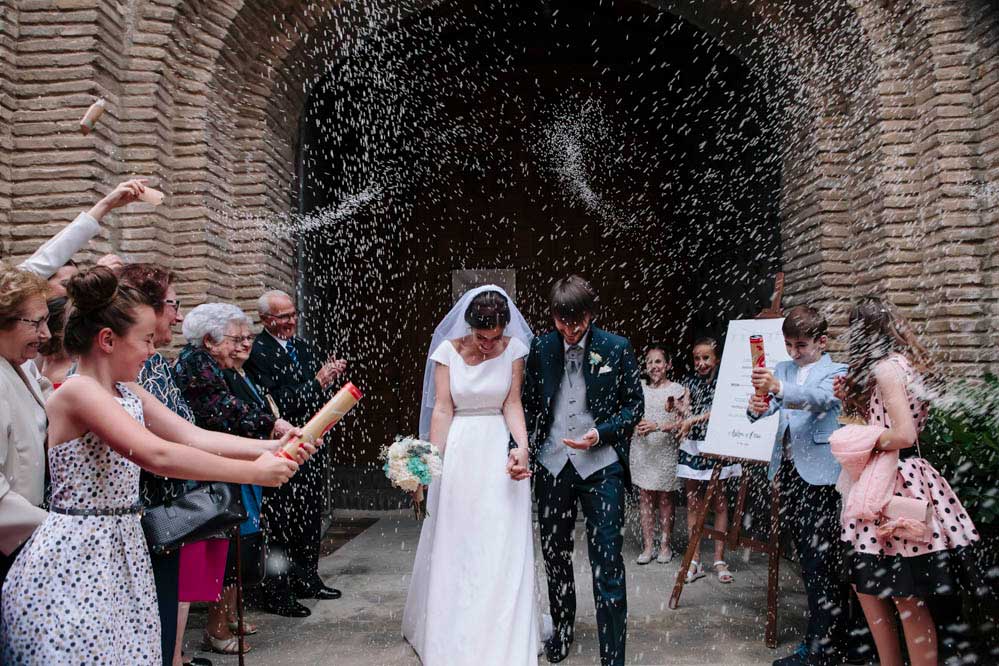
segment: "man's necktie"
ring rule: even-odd
[[[289,340],[285,346],[285,350],[294,365],[297,366],[299,365],[299,360],[297,352],[291,340]]]
[[[580,370],[582,355],[582,349],[577,345],[571,345],[566,353],[567,369],[571,375],[575,375]]]

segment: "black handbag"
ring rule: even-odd
[[[239,485],[221,482],[206,482],[165,503],[145,510],[141,522],[150,551],[157,555],[172,551],[186,544],[220,536],[247,519]]]

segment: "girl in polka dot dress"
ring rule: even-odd
[[[903,662],[893,609],[899,612],[912,666],[937,664],[937,640],[934,621],[923,599],[929,595],[956,594],[970,583],[967,548],[979,537],[974,525],[946,480],[918,452],[918,435],[926,420],[930,398],[921,373],[913,367],[914,362],[926,374],[931,364],[923,346],[889,304],[876,297],[867,297],[856,306],[850,316],[850,373],[836,383],[837,396],[845,403],[847,412],[866,417],[868,424],[885,427],[875,450],[900,452],[893,495],[932,502],[928,539],[922,541],[879,535],[877,522],[843,517],[842,539],[852,545],[847,560],[847,575],[855,589],[874,638],[882,666],[902,666]]]
[[[160,624],[150,558],[140,522],[139,483],[140,466],[162,476],[278,486],[292,476],[298,465],[272,454],[288,440],[252,440],[202,430],[178,416],[132,381],[152,351],[157,318],[146,295],[119,284],[111,271],[100,267],[73,277],[67,286],[73,305],[65,329],[65,349],[79,359],[77,375],[68,379],[48,400],[48,457],[52,490],[49,512],[16,559],[3,587],[0,621],[0,664],[7,666],[51,666],[89,664],[161,666]]]

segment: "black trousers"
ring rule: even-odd
[[[282,487],[264,489],[262,510],[268,565],[268,575],[263,584],[263,596],[273,598],[286,598],[293,595],[293,587],[310,587],[317,582],[323,505],[325,494],[325,458],[327,454],[324,448],[314,456]]]
[[[548,593],[555,631],[566,640],[573,636],[576,602],[572,557],[574,548],[573,539],[578,503],[582,506],[586,525],[588,552],[591,567],[602,665],[624,665],[626,644],[627,600],[624,562],[622,556],[625,494],[624,471],[620,463],[614,463],[583,480],[568,461],[557,477],[541,467],[535,475],[534,489],[538,506],[542,549],[548,582]]]
[[[179,549],[162,555],[150,553],[155,587],[157,596],[157,602],[161,625],[161,650],[163,666],[171,666],[176,642],[178,613],[179,567],[180,555]]]
[[[840,538],[841,530],[840,524],[841,504],[840,495],[834,486],[811,485],[801,478],[791,461],[784,461],[779,469],[781,530],[792,539],[797,551],[807,598],[809,612],[805,641],[810,654],[834,656],[847,645],[850,625],[850,598],[849,587],[842,579],[842,559],[845,548]]]
[[[0,606],[2,606],[2,588],[10,569],[17,557],[23,549],[23,545],[17,548],[9,555],[0,554]]]

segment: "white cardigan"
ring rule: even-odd
[[[47,424],[42,391],[36,379],[0,356],[0,552],[9,555],[26,540],[48,514],[39,507],[44,498],[44,486]]]
[[[49,278],[53,275],[63,266],[100,231],[100,223],[86,212],[81,212],[73,221],[45,243],[28,259],[20,264],[19,268],[39,275],[45,279]]]

